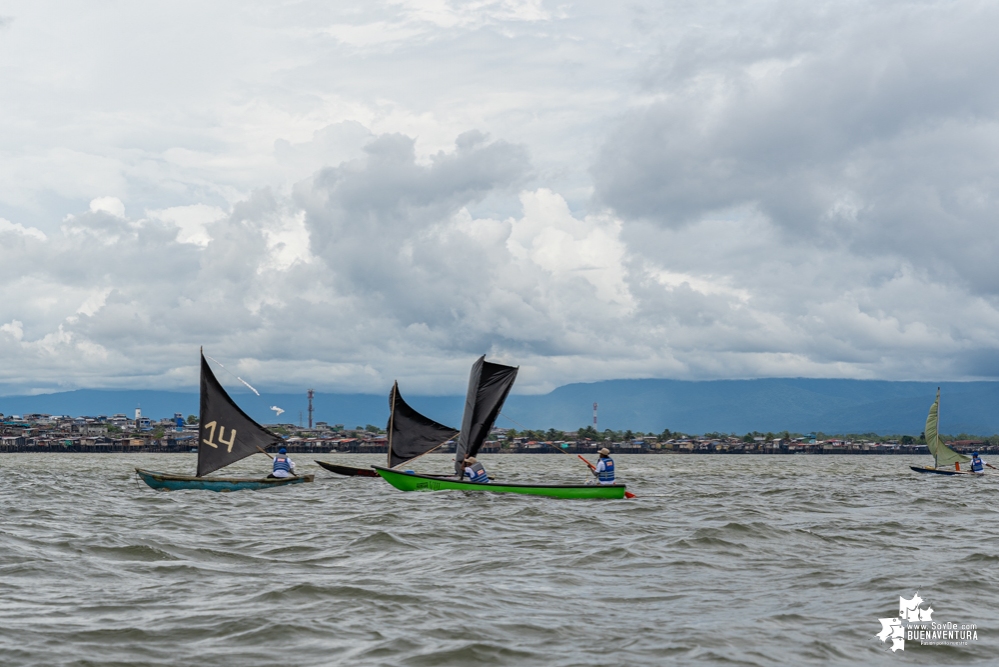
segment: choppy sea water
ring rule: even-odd
[[[995,664],[999,659],[999,473],[979,480],[918,475],[907,468],[918,458],[863,456],[616,456],[619,474],[639,498],[619,501],[579,501],[457,492],[401,493],[379,479],[337,477],[298,454],[300,469],[316,472],[316,483],[242,493],[156,492],[135,480],[133,466],[184,473],[194,470],[195,455],[15,454],[0,458],[0,665],[177,665],[244,666],[285,665],[550,665]],[[979,638],[965,646],[922,646],[910,640],[895,654],[876,638],[880,618],[897,616],[899,599],[918,592],[934,621],[977,624]],[[483,456],[491,475],[512,481],[581,482],[589,475],[575,458],[555,454]],[[358,466],[382,462],[382,456],[324,455],[329,460]],[[231,466],[232,475],[267,470],[262,456]],[[420,470],[446,470],[451,459],[433,455],[420,460]]]

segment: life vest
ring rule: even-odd
[[[283,455],[279,455],[273,459],[273,471],[276,472],[282,471],[287,473],[291,473],[291,468],[289,459]]]
[[[602,458],[599,462],[603,464],[603,470],[598,470],[598,481],[603,484],[607,484],[614,483],[615,479],[614,464],[613,460],[608,457],[606,458]]]
[[[465,468],[464,475],[469,478],[468,481],[475,483],[489,483],[488,475],[481,463],[477,462]]]
[[[974,457],[971,463],[971,467],[972,471],[977,473],[984,471],[984,465],[982,460],[978,457]]]

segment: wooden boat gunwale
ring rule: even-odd
[[[983,477],[985,473],[981,472],[965,471],[961,471],[941,469],[923,466],[918,466],[910,465],[910,469],[917,472],[927,474],[937,474],[949,476],[966,476]]]

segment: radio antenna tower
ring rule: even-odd
[[[598,425],[598,403],[594,401],[593,406],[593,426],[594,430],[599,432]]]
[[[309,388],[307,392],[308,400],[308,428],[311,430],[313,427],[313,406],[314,390]]]

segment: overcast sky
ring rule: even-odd
[[[408,394],[461,394],[476,356],[521,366],[519,392],[542,392],[569,382],[622,378],[716,379],[792,376],[938,380],[999,378],[999,4],[992,2],[677,2],[413,1],[375,2],[0,2],[0,394],[106,387],[195,390],[199,346],[249,381],[276,390],[385,392],[397,377]]]

